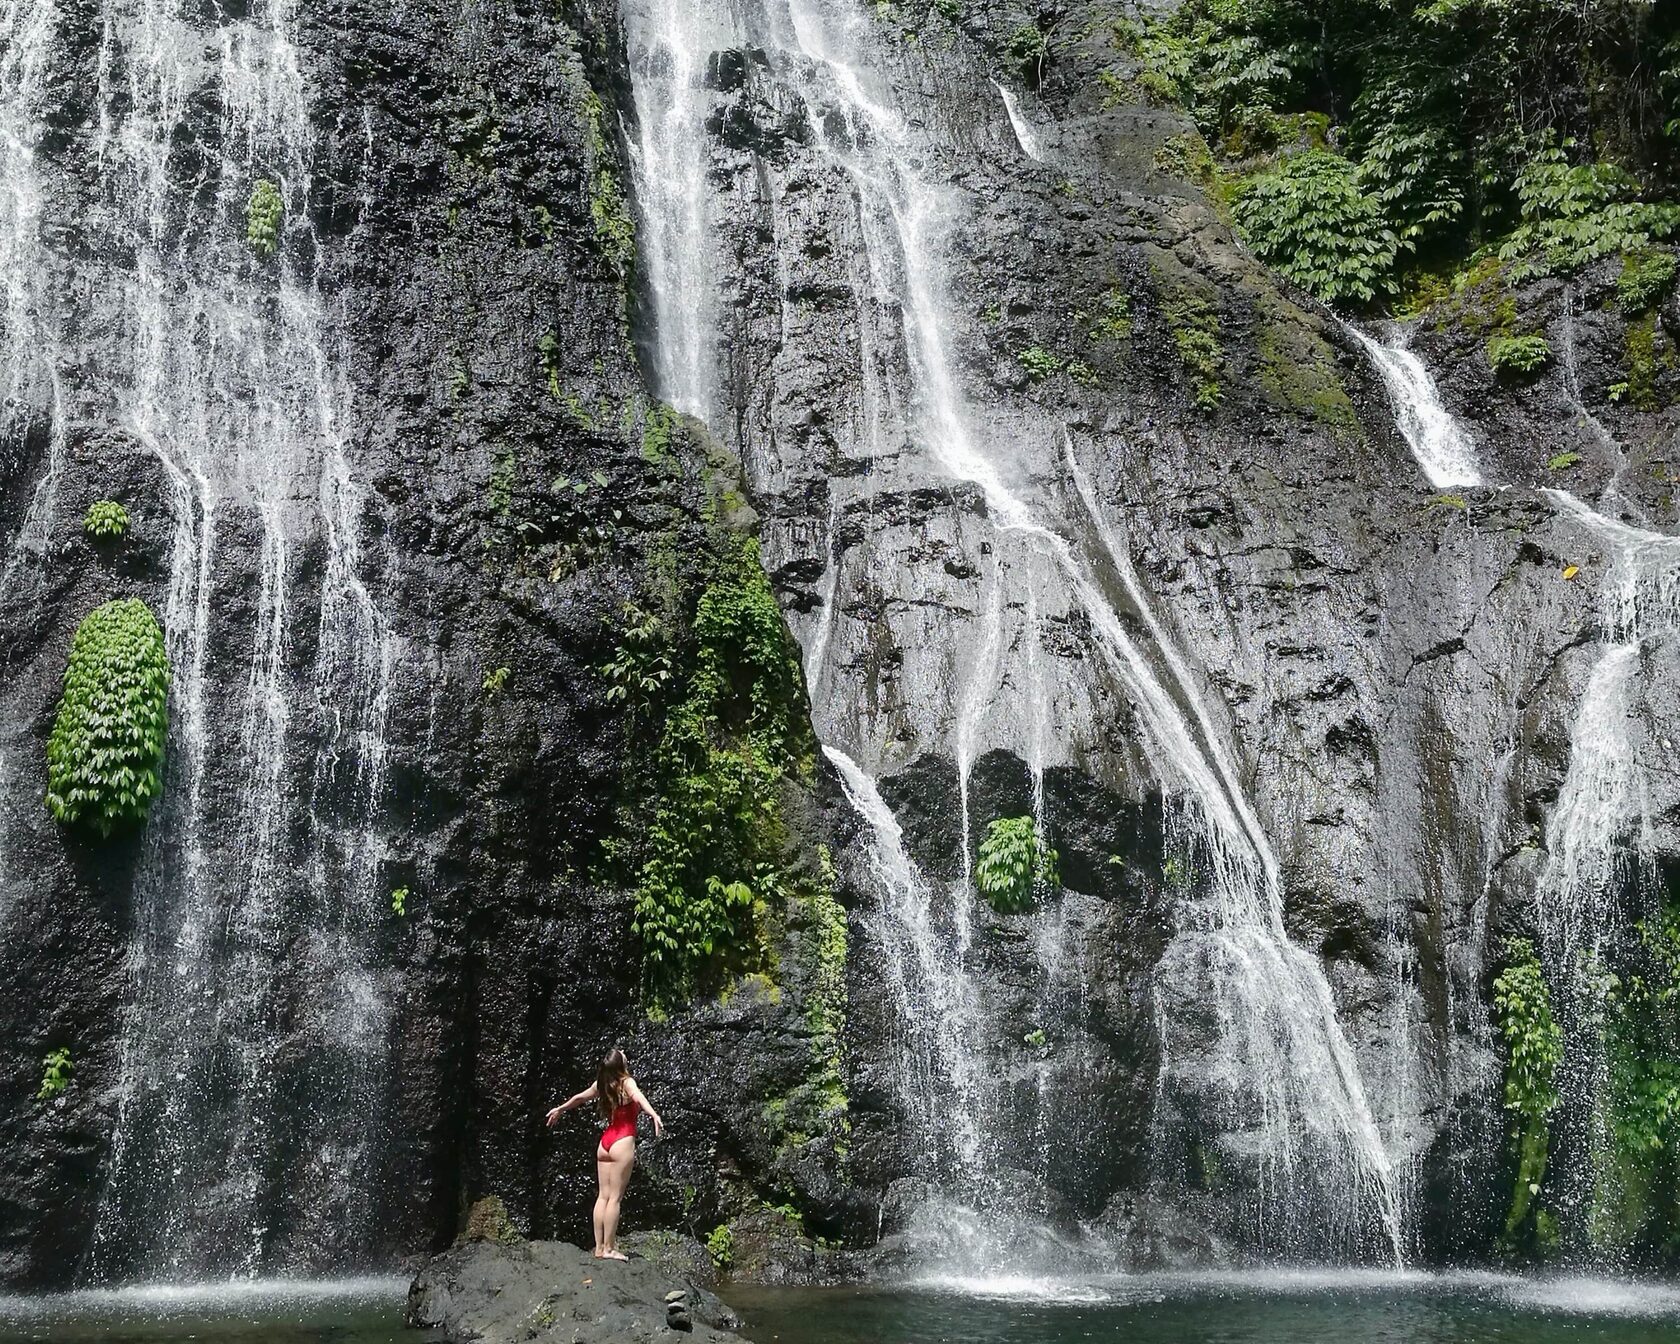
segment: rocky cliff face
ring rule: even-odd
[[[0,816],[0,963],[6,978],[0,1274],[13,1283],[372,1263],[452,1237],[467,1200],[496,1191],[531,1236],[579,1235],[593,1174],[584,1127],[548,1134],[540,1113],[621,1041],[673,1132],[647,1155],[632,1220],[702,1232],[746,1210],[790,1203],[812,1232],[862,1243],[926,1214],[928,1184],[1012,1224],[1094,1229],[1127,1256],[1487,1254],[1511,1182],[1487,994],[1504,934],[1527,930],[1570,840],[1551,829],[1583,745],[1577,710],[1618,633],[1598,602],[1640,547],[1538,489],[1561,479],[1615,523],[1670,527],[1674,310],[1653,318],[1649,394],[1607,400],[1644,328],[1604,309],[1609,273],[1522,288],[1510,301],[1571,357],[1520,386],[1486,368],[1475,297],[1442,301],[1411,337],[1474,438],[1484,489],[1429,486],[1362,343],[1251,260],[1196,184],[1179,116],[1104,96],[1103,4],[1068,4],[1069,43],[1035,95],[1020,88],[1013,7],[968,4],[962,20],[805,3],[736,6],[308,3],[231,9],[58,0],[12,22],[1,86],[13,194],[4,208],[7,571]],[[685,633],[720,561],[751,530],[800,647],[818,737],[779,791],[778,872],[749,977],[649,1018],[634,920],[651,750],[603,670],[626,645],[627,608],[663,607]],[[70,633],[89,607],[133,593],[165,619],[174,669],[166,792],[141,835],[108,845],[60,830],[40,805],[42,755]],[[1674,848],[1666,767],[1672,699],[1659,624],[1618,721],[1640,784],[1605,806],[1605,843],[1659,868]],[[970,880],[990,821],[1028,815],[1061,879],[1027,915],[992,912]],[[825,841],[850,918],[844,1051],[836,1041],[820,908]],[[119,544],[90,543],[79,518],[99,498],[123,500],[134,523]],[[276,254],[249,240],[259,181],[285,201]],[[65,1045],[76,1066],[65,1092],[37,1100],[41,1056]]]

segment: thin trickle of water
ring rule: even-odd
[[[1006,86],[994,79],[993,83],[999,95],[1020,149],[1030,160],[1043,161],[1045,157],[1040,139],[1036,131],[1026,120],[1021,111],[1018,100]]]
[[[1386,343],[1349,324],[1347,328],[1368,352],[1384,382],[1402,434],[1430,484],[1437,489],[1480,486],[1483,482],[1477,463],[1474,441],[1441,402],[1435,383],[1420,359],[1404,345],[1404,328],[1392,327],[1392,343]]]
[[[885,953],[885,969],[898,1011],[896,1021],[907,1032],[906,1048],[883,1054],[900,1073],[901,1095],[920,1099],[906,1110],[910,1122],[925,1129],[923,1137],[935,1170],[952,1181],[973,1186],[983,1179],[980,1119],[984,1104],[974,988],[955,946],[937,928],[932,889],[905,852],[901,827],[873,781],[847,754],[827,745],[823,752],[838,770],[849,801],[870,829],[869,856],[882,898],[873,920],[873,935]]]
[[[1576,296],[1573,284],[1565,285],[1563,296],[1564,319],[1561,328],[1562,371],[1566,390],[1578,414],[1591,431],[1600,446],[1621,456],[1621,448],[1616,439],[1584,402],[1578,367],[1576,345]]]

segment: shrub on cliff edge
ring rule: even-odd
[[[104,835],[144,820],[153,798],[160,792],[166,729],[166,708],[169,668],[163,632],[148,607],[136,598],[109,602],[94,609],[80,624],[71,645],[60,703],[47,749],[48,777],[46,804],[56,819],[67,824],[84,824]]]

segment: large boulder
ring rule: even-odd
[[[669,1278],[647,1260],[598,1260],[589,1252],[563,1242],[464,1241],[425,1263],[410,1287],[404,1321],[411,1328],[439,1330],[451,1344],[522,1344],[535,1340],[565,1340],[569,1344],[621,1344],[688,1337],[698,1341],[735,1341],[739,1319],[715,1296],[692,1283]]]

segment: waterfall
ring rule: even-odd
[[[957,316],[947,292],[946,233],[966,207],[961,191],[931,171],[942,153],[891,100],[869,60],[877,32],[863,11],[796,0],[764,0],[740,17],[742,31],[766,51],[773,74],[803,102],[817,153],[852,191],[874,312],[896,315],[897,327],[861,325],[862,440],[856,451],[895,477],[961,484],[985,502],[968,553],[983,553],[970,641],[953,630],[927,632],[946,647],[920,651],[943,670],[923,691],[957,775],[960,878],[950,889],[943,921],[925,913],[933,891],[904,854],[897,825],[863,761],[881,762],[882,748],[830,698],[845,692],[831,680],[815,713],[854,805],[871,825],[884,911],[916,911],[896,925],[894,965],[941,964],[938,997],[953,1004],[976,1002],[970,953],[978,907],[969,865],[985,818],[972,815],[975,763],[1006,740],[1029,766],[1038,825],[1044,828],[1042,708],[1055,689],[1034,640],[1048,610],[1088,623],[1094,664],[1135,712],[1149,766],[1169,797],[1173,827],[1204,877],[1158,974],[1171,992],[1158,1000],[1167,1096],[1228,1126],[1234,1158],[1255,1168],[1259,1187],[1244,1216],[1256,1246],[1299,1253],[1396,1255],[1398,1234],[1389,1166],[1322,970],[1284,935],[1277,862],[1245,792],[1224,735],[1100,518],[1088,481],[1080,489],[1089,518],[1069,520],[1060,494],[1043,492],[1024,464],[1066,436],[1059,423],[1002,437],[964,384],[950,337]],[[664,267],[706,272],[711,247],[683,229],[697,211],[687,190],[646,180],[652,140],[686,135],[680,150],[659,148],[683,164],[709,164],[708,107],[667,54],[674,46],[704,52],[719,32],[678,0],[654,0],[645,13],[627,4],[642,140],[639,205],[653,238],[691,238],[691,247],[648,249],[653,294],[703,293],[716,282],[666,273]],[[991,1178],[1024,1156],[1001,1152],[984,1042],[966,1025],[924,1048],[919,1077],[935,1072],[966,1098],[974,1158]],[[680,320],[655,330],[662,382],[673,389],[713,358],[706,332]],[[836,587],[826,586],[806,665],[832,676]],[[1062,949],[1054,912],[1041,912],[1036,966],[1051,984]],[[876,342],[901,347],[909,395],[874,386],[894,364]],[[959,1171],[970,1154],[968,1131],[952,1155]],[[1205,1030],[1211,1037],[1191,1060],[1190,1038]],[[907,405],[902,428],[881,410]],[[1129,617],[1141,619],[1149,644],[1134,636]],[[910,1110],[926,1104],[925,1093],[909,1092]]]
[[[1022,115],[1018,100],[1006,86],[994,79],[994,85],[1004,106],[1009,122],[1021,151],[1030,159],[1042,162],[1045,157],[1038,134]]]
[[[1392,343],[1385,343],[1350,324],[1346,327],[1367,351],[1381,375],[1402,434],[1432,487],[1439,489],[1480,486],[1483,482],[1476,461],[1475,445],[1468,434],[1443,406],[1433,380],[1420,359],[1404,345],[1404,330],[1396,325]]]
[[[173,668],[166,788],[139,845],[115,1132],[85,1274],[93,1279],[248,1272],[357,1244],[372,1231],[389,1012],[375,974],[386,718],[397,647],[371,584],[381,562],[360,541],[370,501],[349,470],[337,321],[318,285],[327,254],[310,221],[315,149],[292,0],[257,0],[210,19],[176,0],[108,0],[73,15],[51,0],[0,0],[0,449],[12,478],[33,483],[11,537],[2,599],[17,613],[65,521],[53,513],[71,425],[109,424],[153,464],[168,515],[168,576],[159,605]],[[47,71],[73,23],[91,28],[97,109],[85,141],[89,200],[79,219],[61,217],[74,193],[47,194],[35,152],[47,125]],[[0,745],[0,865],[13,819],[39,807],[39,777],[10,738]],[[260,179],[277,185],[288,246],[264,259],[247,242],[247,205]],[[58,371],[72,325],[96,356],[79,367],[71,406]],[[297,646],[314,649],[313,671],[292,665]],[[322,564],[299,566],[297,555],[318,546]],[[8,712],[7,723],[29,725],[33,712]],[[252,574],[239,573],[248,538]]]

